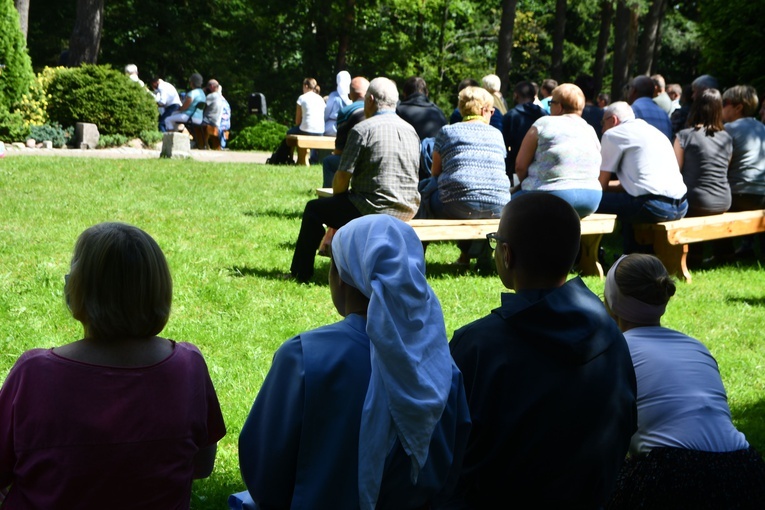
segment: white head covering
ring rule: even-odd
[[[615,275],[616,269],[623,260],[630,255],[622,255],[612,266],[607,274],[604,293],[607,305],[615,315],[635,324],[654,324],[658,323],[661,317],[665,313],[666,307],[666,303],[662,305],[654,305],[623,294],[622,293],[615,279]]]
[[[350,89],[351,77],[348,71],[340,71],[336,76],[337,92],[340,97],[345,105],[349,105],[352,102],[349,96]]]
[[[427,458],[431,435],[444,410],[451,386],[452,363],[440,303],[425,279],[424,255],[421,242],[409,225],[388,215],[376,214],[355,219],[339,229],[332,241],[332,255],[341,279],[369,298],[366,331],[370,339],[371,375],[362,416],[359,443],[359,496],[362,509],[374,509],[377,500],[386,458],[397,437],[412,461],[411,477],[414,483]]]

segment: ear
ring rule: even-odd
[[[515,264],[515,258],[511,248],[507,243],[501,243],[501,261],[505,269],[509,271],[513,269]]]

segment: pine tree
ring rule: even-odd
[[[20,28],[19,15],[12,0],[0,0],[0,108],[11,109],[20,101],[23,95],[29,91],[34,79],[34,74],[32,69],[31,60],[27,52],[25,40]]]

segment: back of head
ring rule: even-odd
[[[145,338],[158,334],[164,327],[169,317],[172,297],[172,281],[165,257],[156,242],[145,232],[133,226],[120,223],[101,223],[84,231],[77,240],[71,263],[70,274],[65,286],[65,294],[74,318],[84,324],[88,338]]]
[[[659,259],[652,255],[642,254],[631,254],[618,259],[609,271],[606,281],[605,296],[607,305],[613,314],[627,321],[637,324],[655,325],[659,323],[669,301],[676,291],[676,285]]]
[[[190,76],[189,80],[190,84],[195,88],[201,88],[203,81],[203,77],[198,73],[194,73]]]
[[[210,93],[219,91],[219,84],[217,80],[213,79],[212,79],[210,80],[209,80],[206,87]]]
[[[482,85],[485,89],[491,93],[499,92],[501,88],[501,80],[497,75],[493,74],[489,74],[482,78]]]
[[[755,88],[749,85],[737,85],[726,90],[722,96],[723,101],[731,103],[734,105],[742,105],[742,115],[745,117],[751,117],[756,113],[758,104],[758,96]]]
[[[661,74],[656,74],[651,76],[651,78],[654,84],[654,87],[660,91],[658,92],[664,92],[666,87],[666,83],[664,78]]]
[[[423,78],[416,76],[412,76],[405,81],[403,86],[402,91],[404,97],[409,97],[413,94],[418,93],[425,95],[427,97],[429,94],[425,80]]]
[[[470,86],[463,89],[460,93],[458,107],[463,118],[468,116],[477,115],[481,115],[482,109],[493,106],[493,97],[487,90],[481,87],[476,87]]]
[[[593,76],[589,75],[579,75],[575,80],[574,84],[579,87],[584,95],[586,101],[594,102],[596,97],[595,80]]]
[[[385,110],[395,110],[399,97],[398,91],[395,83],[390,79],[383,77],[377,77],[370,82],[367,94],[373,98],[378,111]]]
[[[309,77],[303,79],[303,86],[311,91],[318,93],[316,94],[320,93],[320,88],[318,84],[316,79]]]
[[[564,83],[555,88],[551,94],[554,101],[558,102],[561,106],[564,113],[571,113],[581,115],[585,105],[585,97],[582,91],[577,85],[569,83]]]
[[[609,116],[613,116],[619,119],[620,122],[626,122],[635,119],[635,114],[631,107],[627,102],[622,101],[618,101],[608,105],[604,110],[604,117]]]
[[[504,208],[498,235],[506,240],[514,256],[516,272],[525,274],[528,278],[538,281],[556,281],[566,277],[571,269],[579,251],[581,227],[579,216],[571,205],[563,199],[548,193],[529,193],[512,199]]]
[[[521,81],[516,84],[514,88],[514,92],[517,98],[518,103],[523,103],[527,102],[532,101],[536,95],[536,90],[534,86],[531,82],[527,81]]]
[[[554,89],[558,86],[558,82],[556,80],[548,78],[548,79],[543,80],[541,87],[541,91],[542,90],[548,95],[550,95]]]
[[[362,77],[355,77],[351,80],[350,87],[350,92],[352,99],[356,100],[364,98],[367,92],[369,86],[369,82],[366,78]]]
[[[674,83],[667,85],[667,94],[671,93],[679,98],[682,94],[682,88],[680,84]]]
[[[124,71],[125,73],[129,75],[136,74],[138,73],[138,69],[136,65],[134,64],[129,64],[125,66]]]
[[[687,123],[688,127],[702,126],[708,135],[723,130],[722,107],[723,109],[722,97],[718,89],[705,89],[702,93],[697,95],[691,107]]]
[[[654,82],[650,77],[642,75],[643,76],[638,76],[633,79],[630,85],[632,92],[636,98],[641,98],[645,97],[652,98],[654,94],[655,88]]]
[[[719,89],[718,80],[714,77],[710,75],[705,74],[698,77],[692,82],[692,86],[693,90],[697,93],[704,90],[708,88],[714,88]]]

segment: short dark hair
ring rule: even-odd
[[[203,82],[203,78],[201,74],[197,73],[193,73],[189,78],[189,82],[196,88],[201,88]]]
[[[579,75],[576,79],[574,83],[576,85],[581,89],[587,101],[594,102],[595,98],[596,98],[595,81],[594,77],[590,75]]]
[[[424,79],[420,77],[416,76],[412,76],[405,81],[402,90],[404,96],[408,97],[413,94],[417,93],[421,93],[428,97],[429,94],[427,85]]]
[[[162,331],[169,318],[172,298],[172,280],[166,260],[159,246],[147,233],[136,227],[121,223],[101,223],[87,229],[79,237],[74,248],[69,276],[65,285],[65,295],[74,318],[83,323],[87,336],[94,338],[142,338],[154,336]]]
[[[507,221],[501,224],[503,228],[499,234],[506,240],[515,257],[518,269],[538,278],[553,279],[564,277],[570,272],[579,251],[581,230],[580,218],[574,208],[566,201],[554,195],[543,192],[532,192],[515,197],[504,207],[503,216]]]
[[[652,98],[654,94],[655,90],[655,86],[654,82],[650,77],[643,75],[634,78],[629,86],[634,90],[637,98],[647,97]]]
[[[554,89],[558,86],[558,82],[553,79],[549,78],[543,80],[541,87],[544,90],[549,94],[551,94]]]
[[[536,95],[536,90],[534,86],[531,82],[527,81],[520,81],[515,85],[514,89],[514,93],[522,100],[533,100]]]

